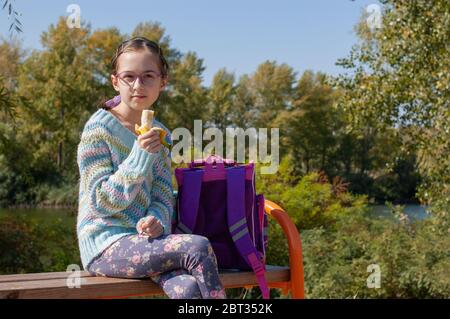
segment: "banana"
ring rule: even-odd
[[[154,115],[154,111],[150,110],[145,110],[142,112],[141,119],[141,126],[135,124],[135,131],[137,135],[140,135],[145,133],[151,130],[153,123]],[[160,141],[162,145],[166,147],[170,150],[171,149],[171,145],[170,144],[166,142],[165,138],[167,134],[167,132],[163,129],[159,127],[155,127],[154,129],[158,131],[160,136]]]
[[[141,116],[141,126],[146,126],[150,129],[152,128],[154,116],[154,111],[152,110],[143,110]]]

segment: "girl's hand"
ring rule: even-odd
[[[158,237],[162,235],[164,231],[164,229],[162,225],[158,219],[153,216],[149,216],[145,218],[142,218],[138,223],[136,227],[136,228],[139,234],[153,238],[154,238]]]
[[[161,145],[160,138],[160,134],[156,127],[151,129],[151,130],[145,133],[138,136],[138,142],[141,148],[151,153],[155,153],[159,152],[162,146]]]

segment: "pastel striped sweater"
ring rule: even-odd
[[[152,215],[159,219],[164,227],[164,233],[169,235],[172,216],[174,212],[174,202],[172,181],[170,168],[171,164],[170,152],[164,147],[157,153],[152,154],[142,149],[137,142],[137,136],[123,126],[115,116],[107,110],[99,109],[88,121],[85,125],[78,148],[77,159],[80,175],[79,202],[77,225],[77,234],[81,258],[84,269],[88,269],[89,264],[110,245],[117,240],[124,236],[137,233],[136,225],[141,218]],[[153,124],[168,131],[167,138],[170,139],[170,131],[159,122],[155,120]]]

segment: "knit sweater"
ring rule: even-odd
[[[174,210],[174,203],[173,190],[170,168],[171,164],[170,153],[164,146],[158,153],[150,153],[142,149],[137,142],[137,136],[120,123],[118,119],[107,110],[100,109],[86,122],[78,148],[77,159],[80,175],[79,202],[77,225],[77,233],[81,259],[84,269],[88,269],[90,263],[109,246],[122,237],[133,234],[137,234],[136,225],[141,219],[151,215],[156,217],[164,227],[164,234],[170,234],[171,220]],[[170,132],[159,122],[154,120],[153,126],[161,127],[167,131],[167,138],[170,139]]]

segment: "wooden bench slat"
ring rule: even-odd
[[[0,298],[22,298],[20,299],[34,298],[38,299],[43,298],[47,299],[58,298],[88,298],[109,297],[119,295],[154,293],[161,291],[159,287],[150,280],[124,280],[112,278],[106,278],[106,282],[102,277],[81,278],[81,288],[75,288],[69,289],[66,285],[66,279],[59,279],[40,281],[29,281],[16,284],[8,283],[9,287],[1,287],[7,284],[0,284]]]
[[[4,275],[0,275],[0,283],[11,282],[31,281],[38,280],[46,280],[67,278],[69,274],[68,272],[48,272],[46,273],[30,273],[22,274]],[[266,265],[267,271],[272,271],[280,269],[285,269],[286,267],[270,265]],[[80,271],[80,277],[92,277],[90,273],[86,271]],[[232,273],[240,270],[221,269],[219,273]]]
[[[50,272],[46,273],[32,273],[22,274],[4,275],[0,275],[0,283],[11,282],[31,281],[38,280],[42,280],[55,279],[66,278],[70,274],[67,272]],[[91,275],[86,271],[80,271],[80,276],[83,277],[90,277]]]
[[[69,274],[65,272],[51,273],[14,275],[0,276],[0,298],[91,298],[121,296],[132,295],[145,295],[162,294],[163,292],[159,286],[149,279],[133,279],[102,277],[95,277],[84,271],[81,274],[81,288],[67,288],[66,281]],[[226,270],[221,270],[220,273],[221,280],[225,288],[241,287],[245,285],[252,286],[257,285],[256,277],[253,272]],[[283,267],[267,265],[266,278],[268,282],[286,282],[290,280],[290,272],[289,267]]]

